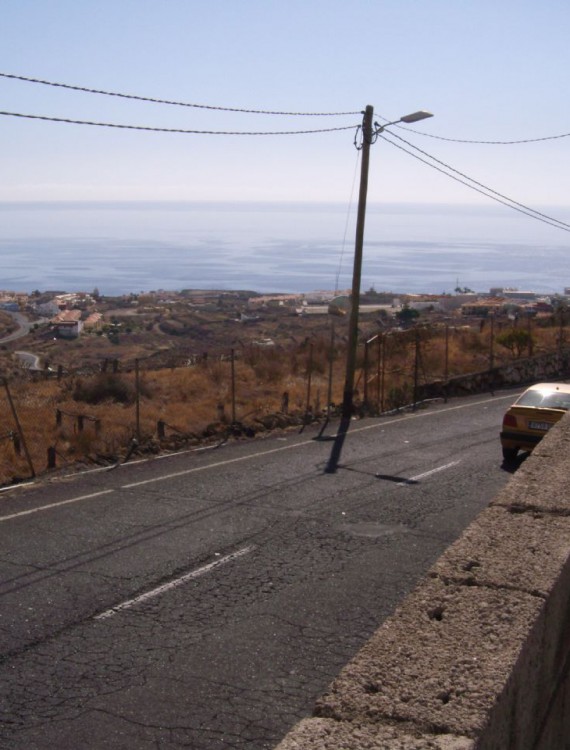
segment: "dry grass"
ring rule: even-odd
[[[25,449],[37,475],[46,469],[49,448],[56,449],[57,465],[80,461],[91,463],[115,460],[127,451],[133,437],[158,450],[157,427],[159,421],[164,422],[167,436],[181,436],[196,441],[220,431],[232,421],[234,408],[237,422],[252,426],[259,417],[281,411],[284,393],[288,394],[289,412],[304,415],[307,409],[318,415],[326,407],[329,387],[330,341],[324,337],[289,348],[246,349],[234,363],[232,388],[232,362],[211,359],[189,367],[154,369],[141,369],[137,383],[135,372],[67,376],[59,380],[32,380],[22,376],[13,379],[0,392],[0,484],[30,476],[31,470]],[[384,337],[384,359],[378,360],[379,347],[371,346],[369,351],[367,392],[369,403],[389,409],[411,402],[416,364],[419,383],[423,383],[489,368],[490,332],[488,327],[481,330],[449,329],[447,339],[442,329],[401,332]],[[344,381],[345,342],[337,342],[333,357],[331,402],[341,404]],[[557,350],[560,332],[555,327],[535,329],[533,346],[534,354]],[[364,397],[364,354],[359,350],[355,402]],[[511,352],[494,345],[494,363],[499,365],[512,359]],[[20,430],[25,442],[18,454],[13,438]],[[58,425],[56,418],[58,409],[62,414]]]

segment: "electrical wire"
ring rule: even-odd
[[[360,160],[360,150],[357,149],[357,156],[354,170],[349,202],[348,204],[343,238],[337,271],[335,279],[335,293],[339,292],[339,281],[343,263],[350,218],[353,203],[358,167]]]
[[[430,159],[444,167],[452,171],[476,185],[493,194],[528,211],[531,211],[541,217],[549,221],[558,223],[570,230],[570,224],[561,221],[557,219],[542,213],[508,197],[483,184],[463,173],[424,151],[418,147],[394,133],[390,133],[391,135]]]
[[[8,116],[29,119],[69,124],[100,127],[166,133],[191,134],[235,136],[256,136],[296,135],[351,130],[358,126],[354,124],[340,127],[286,131],[229,131],[201,130],[174,128],[155,127],[80,120],[40,115],[27,114],[4,111],[0,111],[0,116]]]
[[[415,130],[413,129],[408,129],[416,134],[439,140],[456,143],[486,145],[510,145],[534,143],[565,138],[570,137],[570,133],[566,133],[555,135],[534,138],[522,139],[518,140],[496,141],[460,139],[446,137]]]
[[[464,180],[448,172],[405,148],[386,137],[385,132],[378,136],[395,147],[439,172],[475,191],[497,202],[532,218],[564,231],[570,232],[570,225],[556,219],[542,218],[543,215],[533,209],[526,207],[520,207],[524,204],[518,204],[507,197],[503,200],[489,188],[485,188],[487,192],[466,181],[472,179],[468,177]],[[428,155],[428,158],[434,158]]]
[[[487,145],[514,145],[540,142],[565,138],[570,137],[570,133],[564,133],[555,135],[533,138],[514,140],[486,140],[464,139],[446,137],[406,127],[402,125],[396,124],[396,126],[408,132],[434,139],[447,142],[468,144]],[[390,122],[386,117],[376,115],[381,119]]]
[[[460,183],[504,205],[557,228],[570,232],[570,225],[526,206],[486,186],[424,151],[390,130],[390,135],[427,157],[431,163],[394,142],[382,132],[375,131],[375,139],[379,137],[413,157]],[[301,130],[271,131],[226,131],[155,127],[92,121],[0,111],[0,115],[68,124],[163,133],[235,136],[239,135],[254,136],[301,135],[350,130],[356,128],[355,144],[361,125],[351,125],[339,127]],[[81,92],[160,104],[237,113],[289,116],[341,116],[362,114],[356,111],[334,112],[297,112],[248,109],[199,104],[154,98],[108,91],[0,72],[0,77]],[[402,128],[406,131],[444,141],[462,143],[497,145],[509,145],[544,141],[569,137],[568,133],[538,138],[507,141],[486,141],[448,138],[408,128]],[[453,171],[458,177],[445,170]],[[380,115],[380,119],[389,121]],[[398,128],[403,126],[394,123]],[[439,168],[433,162],[442,166]]]
[[[176,106],[228,112],[286,116],[306,116],[325,117],[355,115],[360,114],[360,111],[337,112],[295,112],[249,109],[199,104],[168,100],[102,90],[28,77],[0,72],[0,77],[16,80],[87,93],[146,102]]]
[[[241,108],[176,101],[103,90],[14,74],[0,72],[0,77],[58,88],[93,94],[159,104],[228,112],[279,116],[326,117],[354,115],[360,114],[360,111],[320,112],[277,111],[271,110]],[[510,145],[532,143],[565,138],[570,137],[570,133],[565,133],[548,136],[515,140],[485,140],[450,138],[398,125],[396,125],[404,130],[433,139],[456,143],[491,145]],[[386,117],[379,116],[383,120],[390,122]]]

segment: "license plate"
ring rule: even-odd
[[[539,430],[543,431],[547,431],[550,429],[551,425],[550,423],[545,422],[529,421],[527,426],[531,429]]]

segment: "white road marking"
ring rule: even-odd
[[[454,461],[449,463],[435,468],[427,471],[405,480],[399,483],[400,486],[404,486],[411,483],[416,482],[429,476],[439,472],[443,471],[459,464],[461,461]]]
[[[128,484],[122,485],[120,489],[130,489],[141,486],[166,480],[199,472],[218,467],[251,460],[259,457],[297,448],[314,443],[312,439],[299,443],[297,443],[265,451],[258,452],[230,459],[220,461],[197,467],[192,468],[166,475]]]
[[[31,480],[24,483],[2,487],[0,487],[0,493],[13,491],[17,488],[23,488],[34,485],[34,482],[35,481]]]
[[[250,460],[256,458],[306,446],[315,442],[312,438],[305,441],[261,452],[235,458],[224,460],[199,467],[195,467],[178,472],[133,483],[122,485],[121,489],[129,489],[192,474],[210,469]],[[370,425],[350,429],[348,435],[373,429],[379,429],[407,419],[416,419],[424,417],[435,416],[433,412],[418,414],[399,416],[393,419]],[[495,397],[473,404],[465,404],[446,408],[436,413],[440,415],[442,411],[453,411],[496,401],[501,398],[512,400],[512,396]]]
[[[0,522],[2,522],[16,518],[25,516],[39,512],[62,506],[101,496],[112,493],[116,490],[110,489],[98,492],[52,503],[12,514],[4,516],[0,516]]]
[[[442,413],[459,410],[482,405],[489,403],[495,403],[502,400],[508,400],[513,401],[513,394],[506,396],[495,396],[478,402],[447,407],[436,412],[430,412],[414,413],[406,416],[393,419],[385,422],[369,425],[351,430],[350,432],[359,432],[377,428],[407,419],[415,419],[426,418],[432,416],[437,416]]]
[[[134,483],[126,484],[118,489],[129,489],[156,482],[167,481],[173,478],[184,476],[214,468],[251,460],[267,455],[304,447],[315,443],[314,439],[310,439],[266,451],[262,451],[193,468]],[[386,421],[380,421],[373,424],[360,427],[351,427],[347,436],[360,432],[376,429],[383,429],[387,426],[410,419],[417,419],[437,416],[443,412],[476,407],[489,403],[495,403],[501,400],[513,400],[512,394],[505,396],[495,396],[478,402],[453,406],[434,412],[415,413],[411,415],[402,415]],[[9,520],[19,517],[96,497],[116,491],[114,488],[96,493],[58,502],[32,509],[0,517],[0,522]],[[186,453],[196,452],[195,448]],[[142,463],[148,459],[142,459],[138,463]],[[153,462],[156,458],[147,460]],[[166,453],[165,458],[171,455]],[[99,467],[96,471],[102,471]],[[129,463],[131,467],[134,462]]]
[[[250,546],[236,551],[218,559],[206,565],[134,598],[123,602],[102,613],[94,617],[95,620],[102,620],[107,619],[122,611],[130,608],[142,602],[153,598],[165,592],[178,587],[189,581],[197,578],[209,572],[218,567],[228,563],[245,555],[253,551],[256,547]]]

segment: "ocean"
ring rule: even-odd
[[[344,289],[351,287],[356,211],[337,204],[309,203],[83,203],[4,203],[0,203],[0,289],[28,292],[35,290],[93,291],[111,296],[155,290],[206,289],[243,289],[268,293]],[[371,204],[367,207],[361,288],[400,293],[450,293],[459,285],[479,292],[502,286],[553,294],[570,286],[570,234],[500,206],[388,205]],[[570,209],[539,209],[545,213],[570,223]]]

